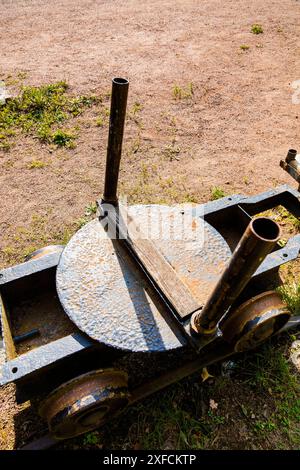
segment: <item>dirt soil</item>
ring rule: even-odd
[[[120,179],[122,191],[128,195],[130,202],[180,202],[190,200],[204,202],[211,198],[212,187],[221,187],[227,193],[255,194],[281,184],[296,185],[278,164],[290,148],[297,148],[299,141],[300,104],[294,104],[292,83],[300,78],[300,31],[299,27],[300,3],[295,0],[254,0],[247,2],[240,0],[151,0],[130,0],[126,1],[106,0],[61,0],[45,1],[1,0],[0,45],[0,80],[7,82],[9,91],[15,93],[20,83],[34,85],[66,80],[73,94],[93,93],[102,94],[110,90],[111,77],[124,76],[130,79],[129,109]],[[43,228],[47,233],[44,241],[55,241],[54,235],[83,215],[86,206],[102,194],[107,127],[97,127],[94,122],[95,117],[91,109],[79,122],[80,132],[76,148],[54,150],[29,137],[20,137],[9,152],[0,152],[0,265],[6,266],[22,259],[24,249],[31,243],[32,216],[43,218]],[[10,449],[17,445],[15,434],[16,422],[21,433],[20,442],[28,440],[44,426],[28,408],[15,406],[13,386],[0,390],[0,448]],[[47,163],[43,169],[29,169],[28,164],[33,158]],[[263,25],[263,34],[251,34],[251,26],[254,22]],[[27,231],[21,242],[16,235],[20,228]],[[175,84],[183,91],[181,99],[176,99]],[[141,109],[135,112],[138,102]]]

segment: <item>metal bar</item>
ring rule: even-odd
[[[269,254],[258,268],[253,277],[256,277],[273,270],[278,268],[284,264],[293,260],[297,258],[299,254],[300,250],[300,234],[293,236],[289,239],[284,247],[273,252]]]
[[[141,385],[131,392],[130,405],[145,398],[150,395],[165,388],[170,385],[183,379],[196,372],[201,370],[205,367],[225,359],[234,354],[232,346],[226,343],[221,339],[213,343],[211,343],[207,352],[203,351],[203,355],[194,360],[187,363],[177,368],[164,373],[160,376],[146,383]]]
[[[13,338],[15,344],[18,344],[36,337],[40,335],[40,330],[36,328],[35,328],[23,334],[15,336]]]
[[[2,330],[4,348],[7,359],[10,360],[14,359],[17,355],[12,335],[10,322],[10,318],[8,312],[7,307],[4,303],[4,299],[2,297],[0,292],[0,330]],[[0,369],[1,372],[1,366]]]
[[[41,272],[57,266],[61,254],[59,251],[54,253],[50,253],[40,258],[35,259],[4,269],[0,273],[0,286],[3,286],[19,279],[22,279],[33,274]]]
[[[288,185],[282,185],[271,190],[257,195],[246,198],[238,203],[251,215],[255,215],[275,207],[279,205],[283,206],[296,217],[300,217],[300,205],[299,192]]]
[[[218,322],[228,310],[247,284],[258,267],[268,254],[273,249],[280,237],[280,228],[277,223],[270,219],[263,217],[254,219],[250,222],[232,256],[228,266],[225,269],[222,275],[204,307],[200,313],[196,313],[192,316],[191,323],[191,329],[197,333],[209,336],[215,334]]]
[[[61,441],[56,440],[50,433],[49,433],[17,449],[20,450],[45,450],[55,446],[56,445]]]
[[[276,334],[280,334],[284,332],[286,332],[295,328],[300,328],[300,316],[292,316],[289,321],[284,325],[282,329],[277,332]]]
[[[106,167],[105,181],[103,198],[103,202],[116,205],[117,201],[117,188],[121,155],[125,119],[128,91],[129,83],[127,79],[121,78],[114,78],[112,81],[112,89],[110,115],[109,131],[107,152]]]
[[[59,339],[23,354],[16,358],[4,363],[0,372],[0,386],[4,385],[11,382],[16,382],[36,372],[39,372],[44,369],[60,360],[64,360],[73,355],[75,360],[75,355],[88,348],[92,348],[95,344],[86,337],[78,333],[75,333]]]

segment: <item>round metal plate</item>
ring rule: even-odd
[[[185,345],[185,340],[177,330],[172,327],[166,308],[159,297],[150,287],[120,241],[109,238],[97,218],[86,225],[74,235],[62,253],[57,270],[57,291],[65,311],[78,328],[95,340],[113,347],[134,351],[163,351],[177,348]],[[173,207],[165,206],[131,206],[127,211],[144,230],[149,222],[149,210],[159,210],[159,216],[162,223],[151,227],[151,237],[160,251],[170,263],[201,305],[204,304],[230,257],[231,252],[226,242],[218,232],[200,217],[194,207],[182,210],[180,206]],[[194,235],[192,241],[181,236],[183,214],[188,215],[186,211],[190,211]],[[168,223],[172,239],[159,239],[160,230],[164,233]]]

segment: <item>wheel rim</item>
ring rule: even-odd
[[[234,351],[241,352],[254,348],[281,329],[290,317],[290,313],[286,305],[275,291],[268,291],[254,297],[242,304],[226,318],[221,326],[224,339],[230,343],[234,344]]]
[[[40,407],[40,414],[48,423],[50,431],[56,439],[64,439],[74,437],[97,428],[101,426],[127,406],[129,400],[128,383],[128,377],[125,372],[113,369],[100,369],[80,376],[62,385],[53,391],[46,399]]]

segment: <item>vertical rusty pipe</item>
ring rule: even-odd
[[[260,217],[252,220],[249,224],[235,250],[228,265],[225,269],[222,275],[205,305],[201,311],[194,314],[191,319],[191,329],[197,333],[205,335],[211,335],[215,333],[217,324],[242,291],[266,256],[271,252],[280,237],[280,228],[277,223],[268,218]]]
[[[103,202],[111,204],[117,204],[117,188],[121,156],[124,127],[128,92],[129,82],[127,79],[121,78],[114,78],[112,81],[112,87],[110,117],[108,143],[107,150],[106,167],[104,191],[103,198]]]
[[[297,155],[297,150],[293,149],[289,149],[285,160],[287,164],[293,160],[295,160],[295,159]]]

